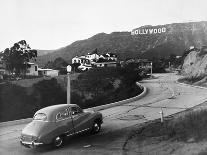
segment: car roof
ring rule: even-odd
[[[38,113],[42,113],[46,114],[48,122],[49,121],[54,121],[56,114],[62,110],[63,110],[69,107],[74,107],[75,105],[75,107],[78,105],[74,104],[57,104],[59,105],[54,105],[43,108],[39,110],[34,114],[36,115]]]

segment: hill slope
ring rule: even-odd
[[[202,78],[207,75],[207,47],[202,47],[202,48],[198,50],[194,50],[190,51],[190,52],[186,57],[183,64],[182,71],[183,75],[194,78]]]
[[[190,23],[177,23],[164,25],[152,26],[143,26],[149,28],[154,28],[165,27],[166,29],[165,33],[158,34],[132,35],[131,36],[131,32],[114,32],[110,34],[102,33],[95,35],[90,38],[83,40],[77,41],[67,46],[54,51],[55,52],[38,57],[38,64],[42,65],[48,62],[47,61],[56,59],[58,57],[63,57],[66,61],[70,62],[73,57],[82,55],[91,52],[97,48],[100,55],[107,52],[112,52],[117,54],[119,59],[135,58],[140,57],[148,58],[157,57],[166,57],[173,53],[177,55],[182,55],[185,49],[190,46],[194,46],[199,47],[207,43],[207,22],[192,22]]]

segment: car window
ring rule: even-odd
[[[40,120],[45,121],[47,118],[46,114],[42,113],[37,113],[34,117],[33,119],[36,120]]]
[[[69,117],[69,114],[68,109],[64,109],[66,110],[63,110],[57,113],[56,118],[56,120],[61,120],[65,119]]]
[[[73,115],[74,115],[82,113],[84,111],[79,107],[71,107],[72,116]]]

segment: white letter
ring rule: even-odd
[[[150,34],[154,33],[153,32],[153,29],[149,29]]]
[[[145,29],[145,34],[148,34],[148,29]]]
[[[138,30],[135,30],[135,34],[138,34]]]
[[[134,31],[131,31],[131,35],[134,35],[135,34]]]
[[[163,28],[162,29],[163,34],[165,31],[166,33],[166,28],[165,27]]]
[[[160,27],[158,30],[158,33],[161,33],[162,31]]]
[[[141,31],[139,28],[139,34],[141,34],[140,30]]]
[[[156,34],[157,33],[157,29],[154,29],[154,33]]]

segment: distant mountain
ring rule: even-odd
[[[83,55],[91,52],[97,48],[99,54],[103,54],[109,52],[116,53],[119,59],[124,60],[130,58],[142,58],[163,57],[167,57],[171,54],[182,55],[185,49],[189,48],[189,46],[193,46],[200,47],[203,45],[207,44],[207,22],[203,21],[201,22],[179,23],[168,24],[166,25],[151,26],[151,25],[142,26],[134,30],[140,29],[140,34],[135,35],[131,35],[131,32],[115,32],[108,34],[104,33],[100,33],[95,35],[90,38],[83,40],[77,41],[65,47],[55,50],[51,53],[45,55],[39,56],[37,61],[40,65],[40,66],[45,64],[49,61],[54,60],[60,56],[68,62],[71,62],[72,57]],[[163,33],[158,33],[160,28],[165,28],[166,31]],[[151,34],[150,33],[152,29],[158,29]]]

